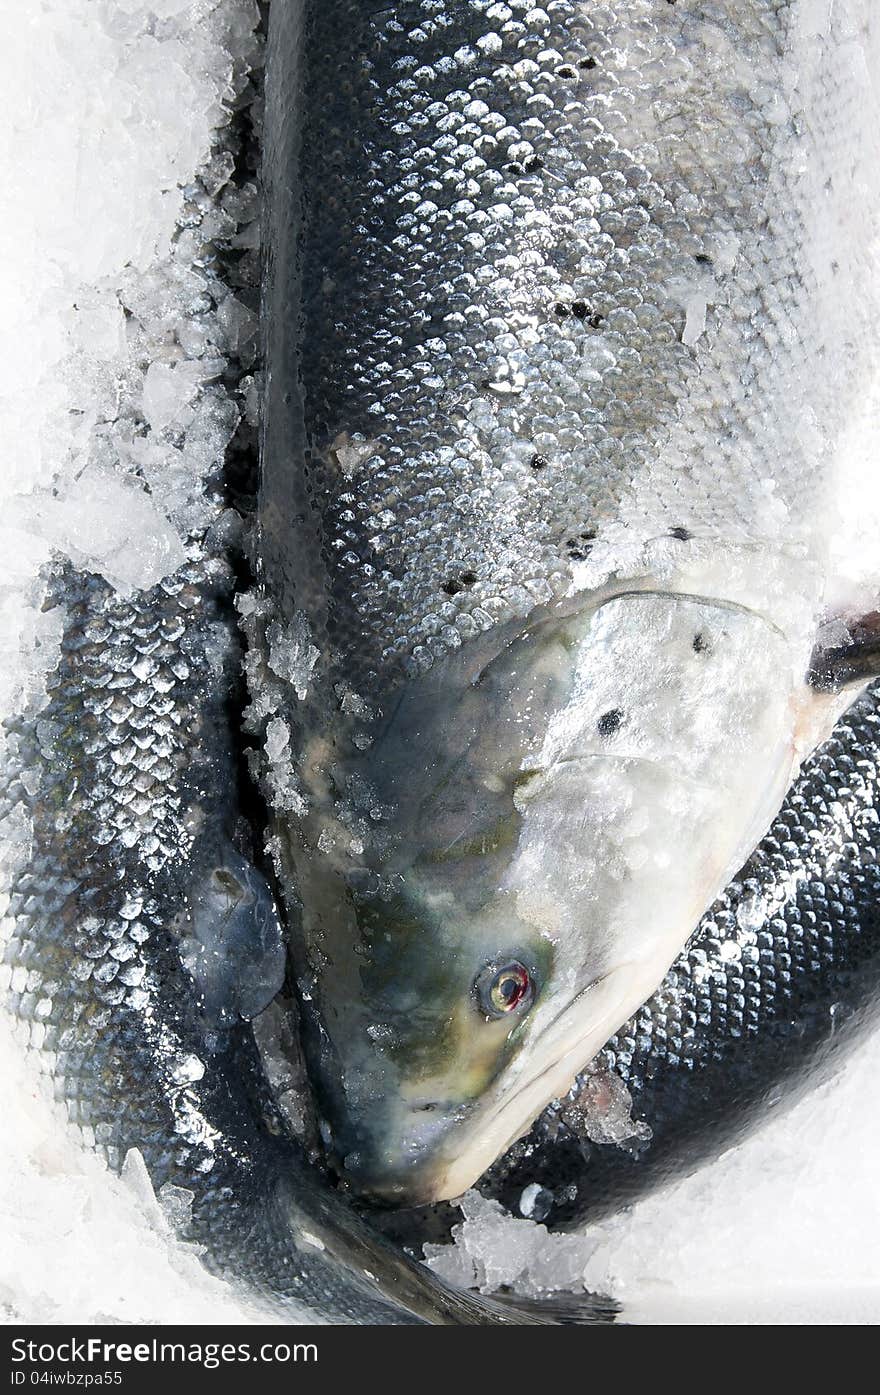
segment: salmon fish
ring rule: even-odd
[[[873,509],[871,471],[877,439],[877,22],[865,0],[678,1],[325,0],[272,8],[266,146],[269,252],[264,301],[267,368],[256,590],[244,599],[255,764],[270,809],[269,839],[303,1012],[304,1040],[329,1155],[353,1187],[391,1202],[455,1198],[496,1160],[656,988],[702,916],[765,834],[800,766],[876,667],[876,545],[856,575],[852,526]]]
[[[365,1225],[309,1156],[276,1104],[253,1025],[282,987],[286,971],[284,938],[250,822],[236,713],[242,654],[233,605],[241,519],[227,505],[242,506],[246,491],[247,429],[236,435],[224,477],[222,456],[239,420],[238,398],[212,382],[184,421],[155,420],[149,437],[136,368],[122,360],[116,383],[120,420],[108,419],[105,462],[110,493],[84,483],[80,514],[92,513],[109,536],[103,574],[78,547],[77,506],[68,501],[67,543],[29,584],[28,597],[45,613],[13,711],[3,713],[0,776],[2,895],[0,902],[0,1000],[24,1086],[9,1071],[8,1086],[36,1095],[28,1063],[38,1064],[69,1130],[113,1169],[134,1176],[159,1219],[152,1188],[173,1217],[173,1230],[194,1247],[209,1268],[278,1322],[479,1324],[542,1323],[556,1318],[452,1290]],[[247,154],[236,148],[194,183],[182,204],[174,255],[122,289],[142,379],[148,364],[167,390],[172,367],[213,380],[225,361],[198,361],[206,343],[226,343],[211,307],[229,303],[228,279],[244,298],[257,291],[248,262],[216,246],[237,224],[216,202],[235,162],[247,184]],[[186,483],[187,505],[171,545],[146,506],[147,495],[123,465],[126,445],[159,455],[170,492]],[[125,1316],[142,1296],[130,1290],[138,1255],[118,1282]],[[9,1215],[28,1209],[16,1166],[9,1177]],[[228,358],[228,382],[245,377],[246,347]],[[81,1190],[64,1192],[97,1238]],[[20,1144],[20,1174],[40,1167]],[[245,190],[234,187],[232,206],[246,207]],[[85,364],[83,392],[95,391]]]

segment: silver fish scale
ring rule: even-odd
[[[217,1141],[214,1130],[202,1119],[191,1091],[195,1057],[180,1042],[160,1003],[162,969],[176,964],[176,944],[167,901],[169,868],[187,864],[195,840],[187,825],[183,773],[192,760],[194,733],[202,724],[182,697],[204,696],[204,661],[191,661],[181,640],[193,609],[203,607],[211,572],[214,586],[229,587],[221,565],[209,564],[167,580],[145,603],[114,603],[107,587],[96,579],[58,578],[52,602],[68,612],[60,661],[48,681],[48,703],[36,717],[8,723],[17,770],[6,783],[7,810],[23,803],[33,822],[33,855],[14,880],[8,914],[11,932],[2,953],[10,992],[9,1005],[73,1119],[115,1166],[135,1142],[149,1158],[158,1181],[187,1179],[214,1166]],[[145,1054],[151,1056],[150,1079],[138,1080]],[[178,896],[172,916],[182,909]]]
[[[228,566],[192,545],[199,558],[153,590],[122,601],[102,580],[63,569],[50,587],[50,602],[64,611],[60,662],[47,681],[48,702],[38,712],[6,722],[6,752],[0,776],[0,818],[26,813],[32,832],[11,880],[0,971],[0,997],[24,1049],[51,1080],[56,1100],[83,1140],[117,1170],[132,1147],[140,1150],[155,1189],[170,1181],[193,1197],[186,1239],[204,1247],[204,1264],[225,1278],[247,1284],[281,1317],[357,1323],[542,1323],[548,1319],[450,1290],[373,1235],[302,1156],[273,1103],[248,1023],[222,1033],[207,1026],[179,955],[182,921],[238,817],[235,764],[229,744],[227,705],[240,656],[230,611],[231,579]],[[605,1321],[615,1309],[599,1300],[594,1314]]]
[[[765,1029],[769,1017],[784,1018],[788,1008],[808,994],[814,977],[845,970],[850,960],[877,950],[870,910],[880,884],[880,818],[877,807],[880,710],[876,693],[844,718],[837,732],[813,758],[768,833],[743,870],[705,916],[690,945],[652,999],[606,1047],[604,1057],[637,1090],[643,1090],[658,1056],[673,1066],[691,1067],[708,1058],[721,1059],[730,1039],[748,1039]],[[828,1031],[833,1031],[834,1002],[823,1006]]]
[[[175,921],[206,853],[194,831],[207,824],[210,845],[218,791],[229,797],[230,773],[223,760],[224,710],[235,644],[221,602],[230,598],[226,565],[206,559],[131,602],[117,600],[102,581],[65,572],[53,599],[67,610],[61,660],[48,683],[49,701],[36,718],[11,724],[12,760],[18,770],[5,780],[7,808],[23,803],[33,820],[33,852],[12,887],[6,948],[7,1008],[87,1146],[94,1146],[117,1168],[131,1146],[141,1150],[155,1188],[170,1180],[194,1196],[191,1238],[208,1245],[208,1261],[225,1274],[248,1279],[273,1298],[299,1297],[331,1319],[407,1321],[381,1301],[340,1280],[319,1256],[300,1258],[276,1191],[278,1170],[259,1103],[253,1052],[206,1038],[178,957]],[[299,1205],[308,1206],[309,1183],[303,1183]],[[287,1158],[294,1181],[302,1165]]]
[[[823,487],[822,459],[849,394],[845,378],[818,404],[815,366],[844,311],[825,304],[818,281],[831,244],[806,228],[797,172],[805,159],[819,180],[833,177],[835,157],[813,134],[841,127],[851,95],[820,74],[827,39],[813,40],[816,71],[792,89],[789,29],[800,10],[789,3],[681,5],[645,0],[612,5],[434,0],[390,6],[341,0],[311,8],[305,42],[307,106],[296,178],[302,181],[302,408],[305,436],[305,513],[313,524],[315,557],[303,564],[298,600],[329,633],[348,676],[396,661],[416,672],[494,623],[521,616],[571,585],[593,585],[630,566],[643,543],[678,528],[702,537],[792,544],[805,533]],[[309,603],[319,550],[325,575],[322,599]],[[279,485],[276,505],[290,520],[290,500]],[[280,453],[269,449],[268,493]]]

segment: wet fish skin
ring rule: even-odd
[[[336,0],[328,5],[279,7],[271,40],[280,109],[270,113],[266,159],[272,218],[263,532],[264,566],[284,609],[304,608],[356,687],[358,667],[380,685],[424,668],[489,625],[522,619],[577,577],[595,587],[621,568],[623,528],[635,530],[623,556],[632,567],[644,542],[702,528],[715,543],[780,541],[781,510],[769,505],[765,470],[776,440],[796,437],[804,383],[795,380],[814,354],[819,294],[828,338],[851,313],[853,347],[862,360],[873,346],[847,286],[836,314],[813,269],[799,266],[803,209],[786,130],[765,88],[773,78],[790,79],[795,47],[811,38],[810,5],[725,2],[696,13],[647,0],[611,5],[498,6],[482,0],[389,4]],[[816,444],[788,454],[774,488],[785,507],[786,546],[793,527],[809,538],[829,480],[814,456],[853,404],[847,399]],[[723,451],[669,485],[669,471],[702,446],[706,404],[689,419],[675,408],[698,377],[726,408]],[[710,290],[727,315],[706,365],[686,331],[687,305]],[[508,348],[527,382],[492,378],[509,339]],[[822,176],[832,173],[838,153],[819,149],[820,129],[809,140]],[[797,227],[765,232],[785,197]],[[832,188],[821,233],[833,232],[843,195]],[[824,82],[812,67],[804,73],[806,102]],[[789,377],[796,396],[783,402],[773,387]],[[670,544],[672,563],[688,555]]]
[[[828,542],[837,503],[840,440],[873,439],[871,381],[877,341],[867,202],[856,207],[839,175],[841,150],[861,172],[871,167],[873,93],[863,59],[876,35],[859,0],[830,16],[805,3],[629,4],[339,3],[307,6],[301,26],[280,13],[273,38],[278,87],[269,104],[270,269],[260,558],[267,608],[262,689],[295,652],[299,670],[262,711],[274,856],[286,900],[312,1069],[337,1163],[362,1187],[402,1201],[455,1195],[503,1150],[656,986],[694,925],[767,828],[796,769],[846,703],[821,699],[805,683],[829,586]],[[531,976],[532,996],[511,1024],[479,1014],[474,991],[489,967],[515,961]]]
[[[233,603],[239,531],[223,502],[243,500],[253,468],[244,433],[234,444],[223,475],[218,459],[202,481],[205,530],[187,537],[188,565],[150,591],[120,597],[106,582],[63,562],[43,582],[62,635],[57,664],[47,676],[45,700],[3,716],[0,815],[11,838],[3,850],[4,900],[0,940],[0,1004],[29,1063],[49,1077],[63,1119],[116,1170],[137,1148],[156,1191],[171,1182],[192,1199],[183,1238],[202,1247],[205,1265],[285,1321],[507,1325],[611,1319],[616,1305],[589,1299],[564,1313],[494,1302],[450,1290],[377,1236],[308,1162],[275,1102],[249,1021],[277,991],[284,966],[278,921],[267,883],[257,866],[242,788],[239,741],[241,646]]]
[[[194,920],[212,911],[227,925],[231,916],[254,917],[249,1010],[260,1007],[254,957],[265,940],[265,909],[252,894],[260,876],[242,839],[229,705],[241,656],[231,608],[232,579],[227,563],[193,540],[193,562],[153,590],[122,600],[103,580],[63,567],[54,578],[47,603],[62,610],[61,660],[47,682],[48,701],[39,711],[8,719],[2,785],[4,811],[32,819],[31,849],[14,876],[4,927],[3,1000],[30,1060],[51,1078],[56,1099],[83,1140],[119,1169],[131,1148],[140,1150],[155,1190],[170,1182],[192,1194],[192,1214],[183,1238],[205,1246],[205,1263],[214,1273],[255,1293],[283,1319],[356,1323],[541,1323],[546,1319],[452,1292],[371,1233],[303,1156],[272,1100],[249,1023],[239,1016],[241,959],[226,964],[228,1014],[215,1012],[223,981],[215,980],[212,997],[190,979],[181,961]],[[262,999],[277,988],[270,952]],[[226,902],[221,915],[212,882],[224,876]],[[232,884],[250,866],[239,903]]]

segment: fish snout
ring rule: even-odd
[[[448,1197],[447,1180],[451,1140],[472,1109],[455,1101],[425,1100],[397,1106],[393,1126],[383,1125],[378,1111],[359,1132],[358,1140],[344,1155],[336,1148],[339,1169],[346,1182],[361,1195],[386,1205],[405,1206],[426,1205]]]

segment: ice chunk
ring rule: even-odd
[[[622,1145],[631,1141],[646,1141],[652,1137],[652,1130],[646,1123],[634,1120],[632,1116],[632,1097],[624,1082],[612,1072],[593,1066],[585,1075],[575,1090],[563,1102],[560,1112],[561,1118],[573,1132],[601,1145],[611,1143]]]
[[[321,653],[312,641],[312,635],[308,620],[303,612],[297,611],[286,625],[275,619],[269,626],[266,634],[270,648],[269,665],[272,670],[291,685],[300,700],[304,700],[307,695],[312,673]]]
[[[65,492],[35,498],[29,515],[33,527],[51,545],[86,569],[101,574],[122,593],[149,587],[179,568],[186,559],[185,549],[177,531],[155,501],[138,483],[98,465],[87,469]]]
[[[124,351],[124,310],[115,292],[96,289],[80,294],[67,319],[71,334],[75,341],[97,358],[112,360]]]
[[[143,399],[144,417],[156,432],[173,423],[189,422],[193,414],[186,411],[193,403],[201,384],[223,372],[224,361],[220,359],[197,359],[166,363],[156,361],[150,364],[144,380]]]
[[[126,1154],[120,1174],[122,1181],[129,1189],[145,1219],[150,1226],[160,1231],[165,1228],[165,1218],[158,1201],[142,1155],[139,1149],[133,1148]]]
[[[342,473],[348,478],[352,478],[357,472],[361,464],[374,453],[374,444],[358,432],[353,435],[343,432],[335,439],[330,448]]]
[[[188,1189],[179,1187],[172,1183],[165,1183],[158,1192],[158,1199],[164,1218],[172,1232],[177,1235],[183,1234],[191,1222],[194,1193]]]
[[[258,325],[257,317],[239,300],[230,293],[220,304],[217,314],[218,322],[225,336],[227,350],[245,362],[252,363],[253,355],[252,350],[255,343]]]
[[[280,718],[274,718],[267,723],[264,747],[267,758],[270,764],[276,764],[288,755],[290,742],[290,730],[287,724]]]
[[[690,347],[694,346],[705,331],[708,306],[708,301],[705,295],[696,293],[686,301],[686,321],[682,336],[682,343],[686,346]]]
[[[424,1246],[425,1258],[430,1267],[448,1281],[491,1292],[508,1285],[525,1294],[537,1296],[547,1291],[582,1291],[586,1264],[597,1242],[578,1235],[550,1234],[544,1225],[511,1217],[498,1202],[484,1198],[477,1191],[470,1191],[461,1200],[464,1221],[452,1229],[456,1244],[449,1246],[428,1244]]]
[[[519,1207],[521,1216],[528,1219],[533,1219],[539,1222],[546,1218],[552,1206],[553,1194],[536,1182],[525,1187],[520,1198]]]
[[[272,717],[267,724],[264,743],[264,751],[266,759],[265,777],[274,807],[299,815],[305,814],[308,806],[294,768],[290,742],[291,736],[290,728],[281,717]]]

